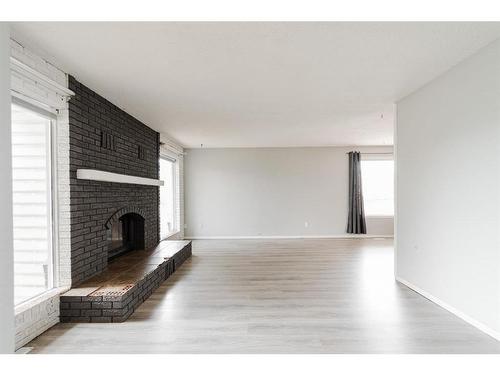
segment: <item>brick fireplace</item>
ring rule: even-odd
[[[60,296],[60,322],[111,322],[116,323],[125,321],[145,299],[187,259],[191,256],[191,241],[159,241],[159,134],[80,83],[73,77],[69,77],[69,88],[76,93],[69,103],[71,242],[71,269],[72,289]]]
[[[106,269],[110,260],[132,249],[143,248],[150,249],[159,243],[159,191],[157,186],[149,186],[77,179],[77,170],[85,168],[153,179],[159,179],[159,134],[88,88],[70,76],[69,88],[76,93],[69,103],[70,155],[71,254],[71,270],[72,286],[75,287]]]

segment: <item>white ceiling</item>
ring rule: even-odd
[[[393,142],[393,103],[420,87],[457,63],[500,36],[500,23],[163,23],[14,23],[12,27],[13,37],[75,77],[80,81],[156,130],[189,147],[272,147],[350,145],[387,145]]]

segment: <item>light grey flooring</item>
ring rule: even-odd
[[[500,353],[500,343],[402,285],[394,282],[392,240],[362,239],[327,239],[323,240],[254,240],[194,241],[193,256],[140,307],[127,322],[119,324],[59,324],[27,345],[33,347],[33,353]]]

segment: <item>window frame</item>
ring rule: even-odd
[[[362,166],[363,161],[392,161],[395,167],[394,153],[371,153],[365,154],[361,153],[361,172],[363,169],[363,164]],[[366,211],[366,205],[363,201],[365,208],[365,217],[369,219],[373,218],[374,219],[390,219],[395,217],[396,206],[395,203],[395,180],[396,182],[395,175],[395,169],[394,167],[393,180],[393,214],[368,214]],[[364,188],[364,182],[362,179],[362,185]],[[365,194],[363,194],[363,200],[365,200]]]
[[[161,228],[161,190],[159,193],[159,221],[160,225],[159,232],[159,237],[160,241],[167,239],[179,233],[180,232],[179,213],[178,200],[179,202],[179,186],[178,182],[179,176],[179,161],[177,157],[172,153],[168,152],[161,152],[159,156],[159,164],[162,159],[172,163],[172,170],[173,202],[173,218],[174,230],[162,237]]]
[[[28,304],[42,297],[47,294],[51,294],[55,289],[59,288],[58,239],[58,223],[57,219],[58,215],[57,178],[57,128],[58,114],[57,110],[50,110],[44,105],[33,100],[29,100],[12,95],[11,98],[11,104],[25,109],[45,118],[50,121],[47,138],[49,144],[47,148],[48,153],[47,158],[47,164],[48,168],[47,172],[49,176],[48,180],[50,185],[48,189],[47,203],[48,207],[48,240],[49,258],[51,262],[48,271],[48,285],[46,290],[17,303],[13,307],[18,308],[23,305]]]

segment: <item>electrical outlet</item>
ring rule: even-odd
[[[188,227],[187,223],[186,223],[183,225],[184,229],[187,229]]]

